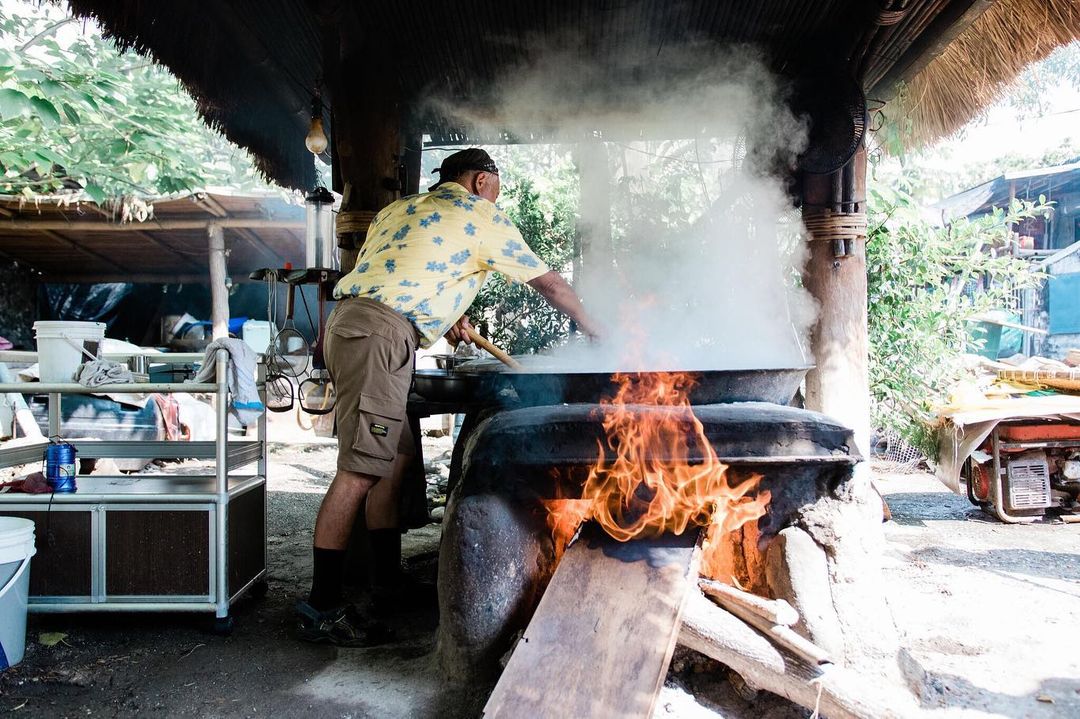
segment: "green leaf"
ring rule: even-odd
[[[53,163],[60,165],[65,165],[66,160],[58,154],[50,149],[45,147],[41,147],[36,150],[36,153],[47,161]]]
[[[37,96],[30,98],[31,105],[36,114],[47,127],[54,127],[60,124],[61,120],[60,116],[54,105],[46,99]]]
[[[84,188],[85,193],[96,203],[100,204],[104,203],[107,197],[103,189],[100,185],[93,183],[87,183]]]
[[[65,641],[68,635],[62,632],[43,632],[39,634],[38,640],[40,644],[46,647],[53,647],[60,643]]]
[[[36,68],[27,68],[25,67],[17,69],[15,73],[18,78],[23,81],[36,83],[40,83],[48,80],[48,76],[42,71]]]
[[[28,114],[30,106],[30,100],[25,94],[17,90],[11,89],[0,89],[0,118],[9,119],[23,115]]]
[[[109,153],[116,156],[121,156],[126,155],[132,146],[130,144],[126,139],[114,139],[109,145]]]
[[[20,171],[29,164],[23,156],[11,151],[0,152],[0,164],[3,164],[6,169],[10,170],[12,169]]]
[[[74,107],[65,101],[62,105],[63,111],[70,124],[77,125],[81,123],[81,119]]]
[[[65,92],[65,88],[59,83],[53,80],[45,80],[36,84],[40,92],[41,90],[49,96],[54,96],[61,95]]]

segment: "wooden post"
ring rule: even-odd
[[[375,213],[397,199],[401,191],[398,169],[402,151],[402,133],[401,110],[389,79],[393,75],[371,66],[371,60],[350,55],[351,49],[346,38],[342,35],[342,51],[345,55],[338,85],[334,90],[333,119],[334,160],[343,188],[347,185],[349,190],[343,199],[341,213],[364,212]],[[349,271],[353,269],[366,232],[366,227],[351,233],[351,237],[339,237],[342,271]]]
[[[214,340],[228,338],[229,310],[226,262],[226,254],[223,228],[216,224],[212,224],[208,226],[210,283],[212,308],[211,316]]]
[[[574,152],[574,159],[580,173],[580,219],[578,225],[574,269],[574,285],[579,294],[600,291],[610,280],[610,272],[614,262],[611,238],[611,199],[607,152],[604,144],[599,140],[578,144]]]
[[[867,322],[867,290],[865,241],[865,237],[850,243],[852,254],[836,257],[833,242],[811,240],[809,257],[803,276],[804,285],[819,303],[818,320],[811,343],[815,367],[807,376],[806,406],[839,420],[854,430],[857,445],[863,456],[869,456],[870,411],[869,398]],[[804,212],[811,213],[841,202],[835,197],[829,175],[807,175],[803,182]],[[857,212],[865,212],[866,173],[866,150],[862,147],[854,157],[854,207]]]

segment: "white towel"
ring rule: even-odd
[[[97,387],[112,384],[125,384],[134,382],[133,374],[128,367],[123,364],[107,360],[94,360],[85,362],[79,367],[76,377],[77,382],[88,387]]]
[[[245,426],[258,419],[264,410],[264,406],[260,399],[255,380],[255,374],[257,355],[243,340],[235,338],[224,338],[212,342],[207,346],[203,364],[193,381],[199,383],[216,382],[216,356],[219,349],[229,351],[230,359],[227,379],[229,388],[231,413]]]

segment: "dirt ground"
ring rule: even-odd
[[[31,615],[25,662],[0,675],[0,712],[37,717],[132,717],[137,715],[234,717],[478,717],[490,686],[455,686],[444,682],[429,661],[437,618],[435,609],[415,611],[392,619],[401,640],[382,648],[343,650],[301,643],[292,637],[292,605],[309,583],[311,529],[318,504],[331,476],[334,459],[332,444],[277,444],[272,447],[269,504],[269,591],[263,600],[245,600],[235,607],[237,630],[228,638],[209,633],[206,618],[182,615]],[[1080,717],[1080,655],[1075,651],[1080,603],[1080,527],[1058,524],[1007,526],[994,522],[924,474],[897,475],[877,473],[895,517],[885,528],[888,541],[885,570],[891,606],[903,639],[905,674],[931,716]],[[680,650],[657,705],[656,717],[785,719],[810,715],[774,697],[748,703],[735,693],[718,665]],[[438,523],[406,535],[403,552],[410,572],[432,581],[439,536]],[[439,504],[446,471],[436,462],[429,467],[429,497]],[[446,452],[448,440],[426,440],[425,456],[436,458]],[[63,640],[51,647],[41,643],[47,633],[63,633]]]

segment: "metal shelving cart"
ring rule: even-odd
[[[174,611],[213,612],[217,632],[232,631],[231,604],[247,592],[262,594],[266,588],[266,416],[260,415],[255,440],[230,440],[228,421],[228,352],[217,352],[215,383],[136,383],[90,388],[74,383],[0,383],[0,393],[48,394],[49,437],[60,434],[62,396],[79,394],[194,393],[214,395],[215,441],[98,441],[70,438],[77,447],[79,459],[198,459],[215,461],[205,474],[145,474],[77,477],[78,492],[67,494],[0,494],[0,514],[34,519],[37,527],[37,550],[31,580],[30,612],[138,611]],[[0,468],[41,462],[47,440],[0,449]],[[173,365],[202,361],[202,354],[148,354],[149,361]],[[259,363],[259,388],[263,392],[265,368]]]

